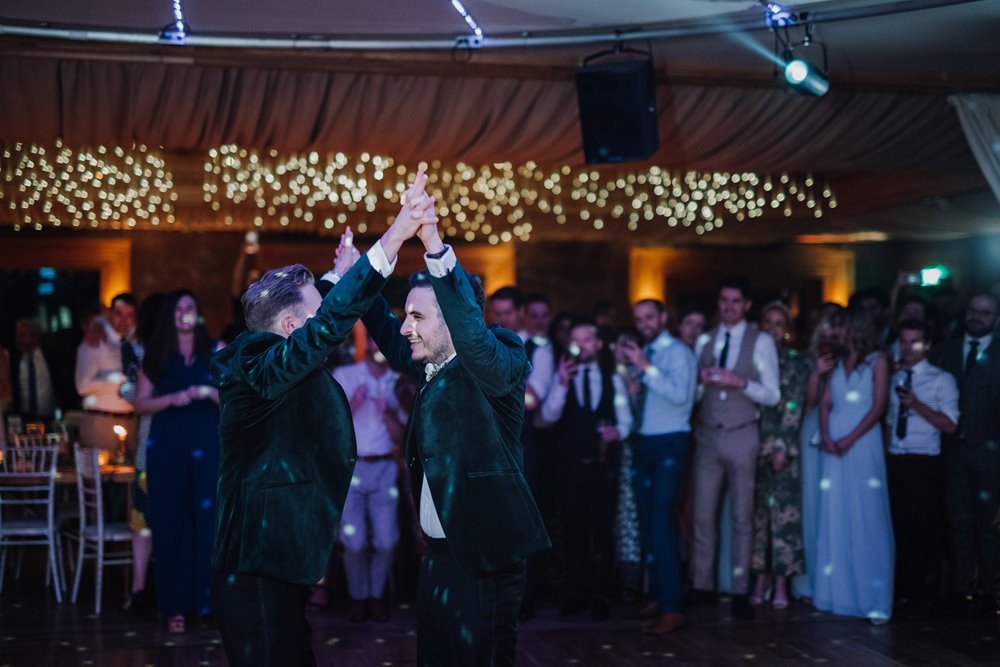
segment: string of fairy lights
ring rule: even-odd
[[[202,165],[200,202],[180,202],[163,154],[145,147],[70,149],[58,142],[53,148],[21,143],[2,149],[0,205],[13,215],[14,229],[68,226],[110,230],[171,226],[185,215],[174,206],[199,209],[221,227],[335,233],[338,226],[350,223],[361,235],[390,222],[417,167],[383,155],[306,152],[290,154],[225,145],[208,151]],[[660,226],[690,229],[700,235],[767,215],[788,218],[821,218],[838,204],[831,187],[810,175],[684,171],[652,167],[641,169],[543,166],[533,163],[476,165],[428,163],[429,191],[436,197],[443,233],[451,238],[495,244],[529,240],[540,224],[591,226],[594,230],[613,229],[633,231]]]
[[[173,202],[177,199],[171,175],[161,154],[142,145],[135,145],[127,149],[101,146],[84,149],[71,149],[58,140],[51,146],[17,143],[2,148],[0,163],[2,182],[0,189],[0,210],[6,209],[3,217],[12,218],[15,230],[26,228],[40,230],[47,226],[102,229],[120,229],[174,222]]]

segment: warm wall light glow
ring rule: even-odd
[[[795,237],[795,242],[801,244],[839,244],[869,242],[882,242],[888,240],[888,235],[882,232],[870,231],[839,234],[819,234],[799,235]]]
[[[121,439],[123,439],[127,436],[128,432],[126,428],[120,425],[115,425],[113,428],[114,433]]]

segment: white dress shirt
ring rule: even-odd
[[[386,410],[399,411],[399,405],[394,391],[399,374],[388,368],[379,377],[375,377],[369,370],[367,361],[360,362],[335,368],[332,374],[350,400],[359,387],[366,386],[366,397],[362,404],[356,408],[352,408],[352,418],[356,435],[358,456],[380,456],[392,453],[394,444],[381,412],[377,408],[376,401],[380,399],[385,402]],[[402,422],[406,422],[406,416],[402,414]]]
[[[615,424],[620,440],[626,440],[631,432],[632,418],[627,392],[623,378],[616,374],[612,374],[611,379],[615,395],[613,401],[615,413]],[[583,383],[584,371],[589,369],[588,378],[590,386],[591,410],[596,410],[602,399],[603,381],[600,368],[597,363],[592,362],[587,364],[580,364],[571,380],[578,400],[582,403],[584,392]],[[544,423],[553,424],[560,419],[567,400],[569,387],[556,379],[541,407],[541,417]]]
[[[757,336],[753,352],[753,363],[759,375],[759,381],[747,378],[747,385],[743,392],[747,398],[760,405],[774,406],[780,402],[779,363],[777,349],[771,336],[763,334]],[[739,358],[745,333],[748,327],[746,320],[742,320],[729,330],[721,324],[716,338],[713,356],[717,365],[725,342],[725,333],[731,334],[727,358],[726,369],[733,370]],[[703,348],[711,338],[706,336],[699,339],[696,348],[696,358],[700,358]]]
[[[92,347],[85,342],[78,346],[75,373],[76,390],[83,398],[83,409],[123,414],[134,412],[133,405],[119,395],[120,384],[126,379],[122,372],[121,347],[121,336],[115,332],[107,321],[102,319],[102,324],[105,329],[105,340],[96,347]],[[132,342],[137,356],[141,361],[143,354],[143,349],[139,343]]]
[[[432,538],[443,539],[446,535],[428,485],[428,481],[425,472],[421,486],[419,513],[419,521],[423,532]],[[431,258],[425,254],[424,258],[429,273],[434,277],[440,278],[445,276],[453,270],[457,263],[457,258],[451,247],[446,245],[444,255],[439,258]],[[455,355],[453,355],[445,364],[451,361]]]
[[[526,383],[538,398],[539,402],[544,401],[555,379],[555,367],[553,349],[550,342],[545,337],[537,336],[533,338],[536,345],[530,360],[532,367]],[[532,337],[528,331],[523,330],[517,333],[523,342],[527,343]],[[530,410],[537,406],[526,405],[526,410]],[[536,419],[536,424],[540,424],[542,420]]]
[[[896,434],[896,428],[900,407],[899,397],[894,388],[903,382],[906,374],[905,369],[900,369],[893,374],[889,400],[888,422],[891,438],[889,450],[890,454],[915,454],[931,456],[939,456],[941,449],[941,433],[929,422],[914,409],[910,409],[906,421],[906,435],[901,441]],[[959,418],[959,393],[955,379],[949,372],[931,364],[925,359],[912,368],[911,390],[917,400],[925,404],[932,410],[943,413],[957,425]]]

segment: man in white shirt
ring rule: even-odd
[[[942,433],[950,434],[955,431],[959,417],[959,394],[955,379],[946,371],[926,361],[931,337],[929,326],[922,320],[908,319],[897,324],[901,367],[893,376],[889,402],[888,422],[890,441],[887,472],[896,548],[895,593],[897,600],[926,601],[935,593],[937,574],[940,570],[944,532],[944,469],[940,458]]]
[[[134,340],[136,319],[136,299],[131,293],[122,293],[113,298],[105,319],[97,318],[77,350],[75,378],[77,391],[83,399],[82,406],[86,414],[80,425],[81,445],[114,450],[120,442],[113,428],[117,425],[127,429],[129,447],[134,449],[137,435],[137,425],[132,404],[122,397],[123,384],[130,383],[134,386],[143,352],[142,346]],[[127,386],[124,393],[131,395]]]
[[[734,276],[722,280],[718,302],[720,324],[699,343],[695,353],[699,361],[700,407],[695,434],[696,444],[694,464],[694,526],[693,571],[694,599],[711,599],[714,588],[719,506],[723,485],[728,484],[731,504],[732,608],[734,619],[746,620],[754,618],[747,594],[752,541],[752,518],[756,464],[759,447],[759,405],[775,406],[780,400],[777,351],[772,338],[746,322],[745,316],[752,305],[750,283],[746,278]]]
[[[372,339],[368,336],[365,360],[334,369],[333,376],[348,395],[357,442],[357,461],[341,518],[340,537],[345,547],[344,566],[351,603],[348,618],[353,622],[362,622],[367,615],[377,621],[387,621],[389,616],[382,600],[385,586],[393,560],[393,552],[399,537],[397,514],[399,492],[397,484],[398,468],[395,452],[396,447],[387,421],[392,420],[395,428],[406,421],[406,414],[400,415],[395,389],[399,374],[391,369]],[[368,556],[370,525],[372,553]]]
[[[567,575],[560,614],[567,617],[583,610],[589,604],[592,617],[598,621],[609,617],[614,559],[614,524],[616,513],[621,451],[615,444],[626,440],[631,430],[632,416],[623,378],[598,363],[604,345],[593,320],[579,320],[571,330],[571,340],[578,354],[561,361],[558,377],[541,408],[541,417],[546,422],[556,424],[556,443],[559,453],[557,481],[563,509],[564,543]]]

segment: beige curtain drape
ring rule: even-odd
[[[242,68],[143,62],[7,57],[0,64],[0,140],[50,142],[59,136],[71,145],[130,145],[134,142],[176,150],[201,150],[227,143],[284,151],[327,150],[378,152],[405,161],[419,159],[462,160],[472,163],[535,161],[544,165],[583,162],[575,90],[572,82]],[[932,94],[833,92],[821,99],[794,97],[770,88],[673,86],[661,83],[658,92],[662,150],[649,161],[667,167],[738,171],[916,170],[938,173],[969,173],[976,166],[956,118],[944,96]]]
[[[970,148],[983,174],[996,197],[1000,202],[1000,95],[973,94],[954,95],[949,99],[957,109],[960,121]]]

